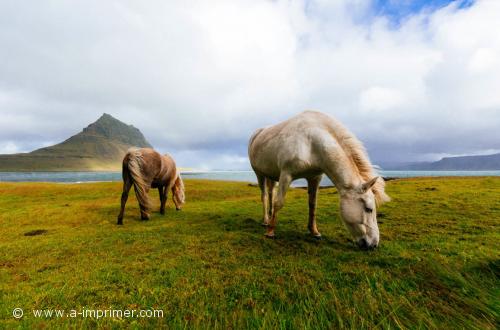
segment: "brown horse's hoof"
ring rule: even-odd
[[[150,217],[148,216],[141,216],[141,220],[146,221],[150,219]]]
[[[117,225],[123,225],[123,221],[122,220],[118,220]]]
[[[181,211],[181,208],[176,208],[176,211]]]
[[[266,233],[265,236],[267,238],[271,239],[275,239],[276,237],[274,233],[270,234]]]
[[[322,236],[319,232],[318,234],[312,234],[312,237],[317,240],[322,240]]]
[[[262,225],[260,226],[267,227],[269,226],[269,223],[264,222],[260,224]]]
[[[160,210],[160,214],[163,215],[165,215],[165,211],[164,210]]]

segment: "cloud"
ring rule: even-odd
[[[499,149],[497,129],[500,123],[500,62],[498,58],[500,51],[500,4],[496,1],[477,1],[467,7],[457,3],[408,12],[399,17],[396,26],[387,11],[378,9],[376,1],[290,1],[132,2],[105,2],[93,0],[77,2],[43,2],[4,1],[0,6],[0,152],[26,151],[63,140],[107,112],[141,129],[156,148],[172,153],[184,167],[229,168],[246,168],[246,142],[256,128],[277,122],[305,109],[316,109],[336,116],[362,139],[376,162],[435,158],[439,154],[464,154]]]
[[[406,100],[404,95],[400,91],[396,89],[386,88],[377,86],[373,86],[362,91],[360,97],[360,109],[367,111],[382,111],[392,109],[399,108],[405,105]]]
[[[468,68],[471,73],[475,73],[479,74],[486,73],[490,70],[495,68],[498,64],[500,56],[494,49],[488,48],[480,48],[475,51],[471,57],[468,64]]]
[[[1,143],[0,146],[0,153],[4,154],[8,154],[17,153],[20,151],[15,143],[11,141],[6,141]]]

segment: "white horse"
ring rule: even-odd
[[[360,248],[365,249],[375,248],[379,242],[379,232],[376,217],[376,205],[389,200],[384,191],[384,181],[376,176],[365,150],[360,141],[339,122],[331,117],[319,112],[306,111],[276,125],[259,129],[250,138],[248,150],[251,166],[256,174],[261,192],[264,214],[264,225],[268,226],[266,236],[273,238],[277,220],[277,213],[283,207],[286,193],[292,181],[299,178],[305,178],[308,183],[309,205],[309,230],[316,239],[322,237],[317,228],[315,213],[317,192],[324,172],[339,190],[341,216],[346,227],[350,231]],[[280,185],[276,193],[277,181]]]

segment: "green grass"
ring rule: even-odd
[[[143,328],[278,328],[379,328],[494,329],[499,327],[500,267],[500,178],[428,178],[389,181],[386,189],[394,200],[379,209],[381,245],[376,251],[364,252],[356,249],[339,217],[336,189],[321,189],[318,204],[318,225],[324,239],[318,242],[307,235],[307,191],[292,188],[280,215],[275,240],[264,239],[258,189],[244,183],[186,180],[187,202],[182,212],[176,212],[169,200],[166,216],[161,216],[157,210],[159,202],[156,191],[150,192],[156,206],[150,221],[141,222],[135,196],[129,198],[123,226],[115,226],[121,188],[120,183],[69,184],[1,183],[0,191],[0,328],[96,327],[109,329],[122,327]],[[89,318],[34,318],[31,309],[83,309],[163,309],[164,318],[93,319]],[[25,316],[18,321],[11,316],[14,307],[24,308]],[[32,230],[47,230],[39,235],[24,236]]]

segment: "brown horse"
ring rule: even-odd
[[[167,199],[168,190],[172,189],[173,201],[178,211],[185,202],[184,189],[184,185],[179,172],[173,159],[168,155],[161,155],[153,149],[147,148],[129,149],[123,160],[122,174],[124,183],[121,201],[121,208],[117,224],[122,226],[125,206],[130,188],[133,184],[137,199],[139,203],[142,220],[148,220],[150,216],[149,212],[150,208],[150,203],[148,193],[150,188],[158,188],[161,202],[160,213],[165,214],[165,206]]]

